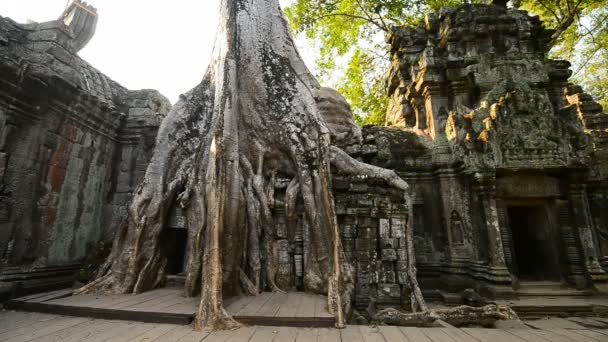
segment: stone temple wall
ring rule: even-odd
[[[419,235],[434,243],[417,245],[422,282],[430,289],[457,292],[469,287],[489,296],[513,296],[531,280],[548,280],[581,288],[605,289],[608,221],[604,210],[608,205],[606,186],[606,132],[608,117],[597,103],[579,87],[569,84],[569,62],[548,59],[550,31],[544,29],[541,22],[524,11],[493,5],[464,5],[431,14],[417,27],[396,27],[387,39],[392,48],[392,63],[388,84],[390,102],[384,130],[401,131],[401,136],[388,140],[396,147],[401,139],[426,148],[418,158],[422,163],[407,163],[413,153],[401,148],[392,149],[392,157],[377,161],[383,165],[392,158],[397,161],[388,166],[400,171],[415,188],[423,215],[415,215]],[[433,263],[426,263],[424,250],[440,255]],[[435,222],[423,221],[428,217],[436,217]]]
[[[360,161],[394,170],[413,187],[412,218],[402,196],[381,182],[333,174],[333,187],[337,214],[346,257],[354,270],[354,305],[361,313],[372,302],[377,305],[408,305],[409,294],[402,284],[406,262],[403,233],[408,219],[413,220],[419,281],[427,298],[452,300],[467,288],[489,297],[512,297],[531,280],[547,280],[583,289],[605,290],[608,270],[608,115],[579,87],[569,84],[569,62],[547,59],[549,33],[539,20],[525,12],[493,5],[466,5],[429,15],[418,27],[397,27],[389,37],[393,61],[388,82],[390,101],[386,127],[355,127],[348,104],[337,92],[323,88],[315,95],[334,142]],[[110,240],[114,230],[124,219],[129,198],[142,177],[153,149],[157,128],[171,104],[155,90],[131,91],[117,84],[78,57],[77,53],[91,37],[97,19],[88,17],[74,25],[66,17],[51,23],[21,25],[0,16],[0,296],[5,283],[20,283],[23,292],[71,282],[90,242]],[[271,249],[263,251],[265,258],[276,257],[276,282],[281,288],[301,290],[308,243],[304,218],[286,216],[283,202],[288,180],[278,178],[275,184],[274,223]],[[172,210],[167,227],[172,273],[181,272],[188,236],[179,209]]]
[[[146,168],[159,123],[171,106],[167,99],[155,91],[129,91],[95,69],[77,55],[78,50],[84,46],[82,30],[88,31],[81,25],[89,21],[79,20],[77,28],[61,20],[47,23],[20,25],[7,18],[0,19],[0,282],[21,281],[24,292],[30,286],[72,282],[74,270],[87,254],[89,244],[111,238],[113,226],[124,210],[124,205]],[[88,22],[93,26],[97,19]]]

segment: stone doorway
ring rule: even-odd
[[[510,231],[512,235],[513,261],[512,270],[515,276],[521,281],[561,281],[559,257],[554,229],[549,218],[547,206],[543,204],[535,204],[533,205],[516,205],[507,207]]]
[[[186,262],[188,231],[184,228],[167,228],[166,231],[165,241],[167,249],[167,275],[179,275],[184,273]]]

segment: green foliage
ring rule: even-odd
[[[342,93],[351,104],[357,121],[361,125],[383,125],[388,100],[385,91],[385,74],[388,70],[390,55],[383,38],[393,25],[417,25],[427,12],[437,10],[443,6],[459,5],[463,0],[296,0],[285,11],[296,34],[302,33],[320,45],[320,49],[317,61],[317,75],[323,82],[332,86]],[[334,79],[337,74],[343,75],[338,79]]]
[[[544,23],[546,27],[557,30],[554,35],[555,45],[551,53],[552,57],[569,60],[573,65],[573,82],[580,84],[603,106],[604,110],[608,110],[608,0],[522,0],[519,4],[521,8],[539,16]]]
[[[447,6],[456,6],[466,2],[479,2],[484,1],[450,0],[296,0],[285,10],[295,34],[303,34],[320,46],[317,62],[317,76],[322,82],[339,90],[351,104],[359,125],[373,124],[378,126],[383,123],[388,99],[385,93],[384,77],[389,67],[389,52],[383,38],[393,25],[417,25],[425,14]],[[557,30],[554,37],[555,48],[551,51],[552,57],[570,60],[573,64],[573,81],[582,84],[608,111],[608,0],[514,0],[515,5],[523,8],[540,17],[548,28]]]

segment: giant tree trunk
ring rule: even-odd
[[[260,248],[272,249],[272,241],[260,242],[271,235],[271,207],[275,174],[292,179],[287,191],[287,211],[292,210],[296,197],[304,203],[310,247],[305,264],[305,291],[327,294],[330,311],[335,314],[337,327],[343,326],[349,306],[352,283],[350,267],[344,261],[331,190],[330,161],[339,171],[384,179],[409,197],[407,184],[392,172],[357,162],[330,143],[329,131],[321,117],[313,93],[320,86],[305,66],[295,47],[277,0],[222,0],[221,21],[211,64],[201,84],[182,97],[161,125],[154,154],[143,181],[130,204],[128,220],[117,233],[112,252],[96,281],[82,288],[80,292],[139,293],[156,287],[162,279],[167,261],[161,240],[164,226],[170,208],[179,203],[186,213],[190,243],[185,292],[190,296],[202,294],[195,325],[197,329],[230,327],[237,324],[223,309],[222,296],[238,294],[242,285],[253,293],[259,285],[261,274],[246,275],[241,267],[244,257],[249,270],[260,270]],[[415,276],[410,216],[407,234],[410,252],[410,283],[416,308],[426,309]],[[273,267],[269,264],[266,282],[274,290],[279,290],[274,281]]]

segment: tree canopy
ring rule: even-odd
[[[379,125],[384,122],[387,100],[384,80],[389,64],[389,49],[383,38],[393,25],[416,25],[426,14],[447,6],[456,6],[463,3],[482,2],[478,0],[296,0],[285,10],[295,34],[302,34],[319,45],[317,64],[317,77],[337,88],[352,105],[358,124],[362,125],[371,124]],[[551,57],[570,60],[573,64],[573,80],[583,85],[604,107],[608,107],[608,0],[513,0],[512,4],[540,17],[548,28],[555,30]]]

